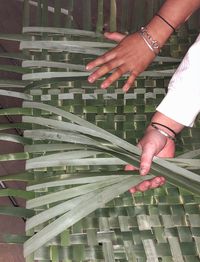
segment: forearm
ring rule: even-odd
[[[158,14],[162,16],[165,19],[175,28],[177,28],[188,19],[188,17],[200,7],[200,0],[166,0],[158,12]],[[146,26],[151,36],[160,43],[161,48],[162,47],[173,31],[171,27],[161,19],[157,16],[154,16],[150,22]]]
[[[184,128],[184,125],[181,124],[163,114],[159,112],[156,112],[153,116],[151,122],[151,123],[153,122],[161,124],[167,127],[166,129],[165,127],[157,125],[159,129],[163,130],[165,132],[171,136],[174,136],[174,134],[168,130],[169,127],[171,129],[177,134]],[[150,124],[148,128],[148,130],[153,128]]]
[[[156,112],[152,119],[153,122],[157,122],[167,126],[172,129],[177,133],[178,133],[182,130],[184,126],[192,126],[198,112],[200,112],[200,105],[199,101],[200,95],[199,81],[198,77],[199,73],[199,66],[200,44],[200,37],[198,37],[196,41],[193,45],[189,50],[173,77],[169,85],[169,89],[168,93],[161,103],[157,108],[158,112]],[[191,1],[187,0],[184,1],[180,0],[167,0],[158,12],[175,27],[177,27],[182,23],[190,16],[192,12],[199,8],[200,4],[200,0]],[[152,26],[153,29],[158,28],[158,21],[159,17],[154,17],[149,25]],[[171,28],[167,24],[163,23],[168,31],[170,35]],[[166,32],[162,35],[164,40],[167,35]],[[161,30],[160,36],[164,32]],[[149,129],[154,128],[152,127],[147,127]],[[187,107],[187,103],[189,106]],[[168,131],[164,129],[164,131]]]

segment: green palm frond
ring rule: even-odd
[[[143,177],[131,174],[126,174],[120,175],[121,171],[116,171],[116,175],[100,176],[100,172],[92,173],[89,170],[87,175],[81,176],[81,172],[77,177],[73,174],[65,180],[61,179],[62,175],[55,178],[51,177],[49,182],[47,178],[44,184],[42,181],[42,177],[32,185],[27,187],[28,192],[18,192],[14,190],[8,191],[4,191],[4,196],[9,195],[30,198],[27,202],[27,208],[32,209],[48,205],[54,203],[53,207],[43,211],[32,217],[27,221],[26,226],[27,230],[30,230],[45,222],[49,221],[45,227],[25,242],[24,247],[25,256],[29,256],[33,252],[44,245],[50,240],[98,208],[104,205],[120,194],[124,193],[131,187],[146,179],[148,179],[152,176]],[[22,107],[27,108],[44,110],[49,113],[54,113],[66,120],[66,122],[46,118],[36,117],[23,117],[23,122],[37,124],[47,128],[28,131],[24,133],[25,139],[29,138],[33,141],[42,141],[47,140],[52,143],[53,139],[54,140],[71,145],[80,145],[73,151],[71,147],[69,152],[64,146],[63,148],[64,152],[52,153],[48,151],[37,157],[31,157],[26,162],[26,170],[63,166],[67,165],[72,166],[91,166],[98,165],[102,166],[109,165],[121,166],[127,163],[131,164],[138,165],[139,161],[139,151],[136,147],[79,117],[60,109],[46,104],[33,102],[24,102]],[[199,194],[200,190],[200,176],[192,172],[160,159],[156,159],[152,167],[151,173],[154,175],[162,174],[171,182],[194,193]],[[34,190],[60,187],[61,186],[67,186],[68,188],[33,198],[32,192]],[[180,158],[174,160],[175,164],[199,167],[199,160],[193,161],[187,161]],[[38,145],[40,150],[42,152],[42,146]],[[81,209],[82,205],[86,208]],[[53,222],[49,222],[54,218]],[[52,148],[53,152],[56,149]],[[45,145],[43,148],[45,152]]]

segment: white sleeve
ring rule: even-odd
[[[168,93],[157,108],[156,110],[179,123],[188,126],[192,126],[194,122],[196,117],[200,111],[200,34],[196,41],[190,48],[172,78],[169,84],[168,89]]]

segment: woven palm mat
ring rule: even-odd
[[[34,253],[34,259],[38,261],[71,261],[75,262],[82,261],[121,261],[154,262],[159,261],[168,262],[172,261],[177,262],[187,261],[194,262],[200,261],[200,212],[199,208],[200,198],[172,185],[167,184],[161,188],[133,195],[128,192],[114,199],[105,206],[97,210],[52,240],[45,246]],[[144,130],[157,106],[163,98],[166,93],[169,77],[141,77],[136,80],[135,88],[125,95],[121,89],[124,79],[120,80],[107,90],[100,90],[99,85],[102,80],[93,85],[89,85],[87,80],[64,81],[60,83],[48,84],[26,91],[32,95],[34,101],[41,101],[61,108],[79,116],[134,144],[142,137]],[[82,54],[71,54],[54,50],[26,50],[26,54],[30,55],[35,60],[42,60],[65,61],[84,65],[93,58]],[[184,130],[177,141],[177,152],[179,153],[199,148],[199,133],[200,123],[197,119],[194,128]],[[179,39],[176,33],[171,39],[163,51],[163,55],[172,55],[177,58],[185,52],[186,44]],[[98,171],[123,169],[119,167],[88,167],[71,167],[72,172],[89,170]],[[37,179],[37,173],[46,172],[53,175],[62,172],[69,171],[70,167],[64,166],[56,169],[50,168],[46,170],[34,170]],[[36,34],[37,39],[62,39],[70,35],[52,36],[52,34],[45,33],[44,35]],[[47,115],[42,111],[33,109],[33,116],[55,117],[53,115]],[[37,191],[34,195],[39,196],[48,192]],[[35,233],[42,228],[41,226],[34,229]],[[187,39],[194,39],[193,33]],[[60,189],[51,188],[51,192]],[[49,207],[42,207],[43,210]],[[71,35],[70,40],[74,39]]]
[[[199,198],[183,190],[168,184],[162,188],[132,195],[128,192],[110,202],[104,207],[97,210],[51,241],[44,247],[34,253],[35,260],[42,261],[142,261],[178,261],[199,261],[200,243],[200,221]],[[117,88],[113,87],[107,90],[100,90],[97,85],[89,86],[86,80],[82,80],[66,82],[65,86],[57,84],[46,88],[37,88],[30,91],[36,101],[41,101],[56,106],[80,116],[89,121],[134,144],[138,142],[156,107],[163,98],[165,94],[169,78],[141,78],[136,81],[136,88],[127,94],[123,93],[120,88],[124,80],[118,80]],[[178,140],[177,149],[180,153],[184,149],[191,150],[199,147],[199,122],[197,121],[194,128],[184,130]],[[80,167],[72,167],[73,172],[78,171],[90,170],[97,171],[116,170],[120,167],[106,167]],[[47,115],[39,110],[33,110],[33,115],[54,118],[54,115]],[[48,168],[44,173],[56,174],[59,170]],[[67,172],[71,167],[59,167],[61,172]],[[36,191],[36,196],[48,193]],[[35,170],[35,176],[37,179],[37,172],[44,172]],[[55,187],[51,192],[59,189]],[[35,232],[42,228],[35,228]]]

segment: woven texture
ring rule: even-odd
[[[34,253],[34,259],[41,262],[48,261],[71,261],[75,262],[82,261],[121,261],[154,262],[158,261],[169,262],[195,262],[200,261],[200,221],[199,198],[183,190],[168,184],[162,188],[132,195],[128,192],[116,198],[105,206],[97,210],[52,240],[45,246]],[[157,106],[166,94],[167,86],[170,77],[141,77],[135,81],[135,88],[125,95],[121,89],[124,79],[120,80],[107,90],[101,90],[99,87],[101,79],[94,85],[89,85],[85,77],[75,80],[63,79],[63,82],[48,83],[48,79],[41,85],[25,91],[33,96],[33,101],[40,101],[63,109],[81,117],[134,144],[142,137],[144,130]],[[53,49],[49,50],[27,48],[22,51],[32,60],[41,60],[84,65],[95,56]],[[189,45],[195,38],[195,32],[184,29],[173,35],[162,51],[161,55],[177,57],[182,57]],[[200,129],[200,122],[197,118],[194,128],[184,130],[177,141],[177,153],[199,148]],[[61,166],[56,168],[49,168],[33,171],[36,179],[40,174],[58,174],[64,172],[79,172],[93,169],[93,171],[116,170],[123,167],[78,166],[74,167]],[[99,38],[73,36],[69,34],[35,33],[31,32],[23,35],[31,35],[32,39],[43,40],[63,40],[68,39],[72,40],[99,41]],[[37,20],[37,26],[49,26],[50,24],[47,19],[47,6],[44,1],[38,1],[36,16]],[[62,1],[55,1],[54,27],[73,26],[69,14],[66,19],[62,17],[59,5]],[[32,72],[69,71],[68,69],[55,69],[47,67],[32,68]],[[31,115],[36,116],[43,116],[47,118],[56,118],[53,114],[49,115],[41,110],[32,110]],[[49,191],[35,191],[35,197],[60,190],[66,187],[53,188]],[[121,22],[121,28],[131,31],[131,23]],[[158,5],[158,1],[150,1],[155,2],[147,15],[151,16]],[[27,26],[33,25],[29,20],[27,8],[24,23]],[[66,1],[71,8],[70,14],[73,15],[73,1]],[[50,205],[35,209],[36,212],[47,209]],[[39,230],[41,226],[28,233],[28,235],[32,235]],[[31,155],[35,157],[44,154],[44,152],[38,152]],[[89,23],[85,23],[82,29],[88,29]],[[175,68],[172,64],[164,65],[168,68]],[[137,24],[144,24],[146,17]],[[159,68],[158,63],[152,66]],[[137,7],[139,1],[134,1]],[[146,1],[141,1],[142,6]]]
[[[35,253],[35,259],[43,261],[47,260],[60,261],[152,261],[199,261],[199,245],[200,237],[199,230],[200,226],[199,203],[200,200],[171,186],[166,187],[142,194],[138,194],[133,197],[128,193],[114,200],[104,208],[98,210],[78,223],[69,230],[65,231],[59,236],[51,241],[47,247],[40,250]]]
[[[115,199],[103,208],[99,209],[54,239],[45,247],[35,252],[34,256],[35,260],[42,261],[135,261],[141,262],[146,261],[180,262],[182,261],[195,262],[199,261],[200,245],[200,214],[199,205],[200,199],[171,185],[167,185],[162,188],[134,195],[127,193]],[[83,117],[87,120],[132,143],[136,144],[156,107],[165,95],[169,78],[160,78],[142,77],[136,80],[135,87],[128,94],[124,94],[121,89],[124,79],[119,80],[115,85],[107,90],[98,89],[99,83],[89,86],[86,80],[72,81],[41,86],[30,91],[36,101],[43,101]],[[38,54],[37,50],[31,52],[33,60],[48,59],[59,62],[78,63],[83,65],[93,58],[84,55],[44,50]],[[200,124],[197,120],[194,128],[183,132],[179,140],[177,149],[180,151],[198,148],[199,144],[199,130]],[[175,34],[163,50],[164,55],[172,55],[179,58],[186,51],[185,34],[182,38]],[[66,37],[72,40],[73,36],[43,34],[38,37],[55,40],[60,40]],[[83,171],[84,167],[73,167],[74,171]],[[34,115],[43,115],[41,111],[33,112]],[[48,168],[47,172],[60,172]],[[44,193],[36,192],[36,196]],[[64,171],[67,167],[60,167]],[[37,169],[34,174],[37,178]]]

